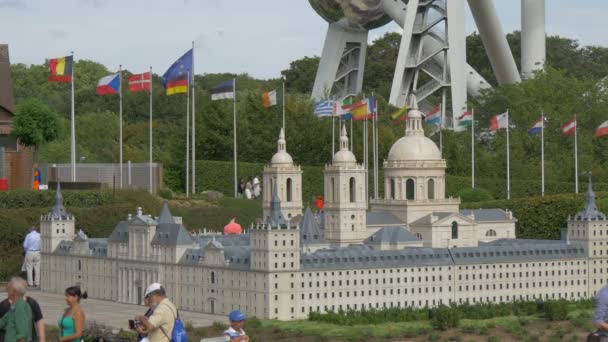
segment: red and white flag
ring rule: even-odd
[[[128,81],[129,91],[133,92],[150,91],[151,81],[151,72],[145,72],[140,74],[134,74],[128,77]]]
[[[568,137],[569,136],[575,132],[577,128],[577,124],[576,117],[561,126],[562,132],[564,137]]]
[[[600,137],[606,135],[608,135],[608,120],[604,122],[596,129],[595,136],[596,137]]]
[[[508,127],[508,112],[506,112],[501,114],[493,116],[491,119],[490,125],[490,129],[493,133],[499,129],[504,129]]]

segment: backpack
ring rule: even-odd
[[[174,321],[174,325],[173,329],[171,333],[171,337],[170,338],[161,326],[160,328],[161,330],[166,337],[172,342],[186,342],[188,341],[187,336],[187,334],[182,321],[181,320],[179,316],[179,313],[176,308],[176,314],[174,314],[175,319]]]

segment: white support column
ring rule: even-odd
[[[523,78],[526,79],[533,77],[535,71],[542,70],[544,67],[546,55],[545,9],[545,0],[521,0],[521,73]]]
[[[451,88],[452,110],[452,123],[456,122],[456,116],[466,111],[467,95],[466,87],[467,77],[465,72],[466,68],[466,36],[464,20],[465,0],[451,0],[446,2],[448,21],[447,29],[449,49],[448,50],[448,57]],[[457,126],[454,126],[455,131]]]

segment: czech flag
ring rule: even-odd
[[[49,72],[50,70],[49,82],[71,82],[72,80],[73,56],[66,56],[64,57],[54,58],[49,60]]]
[[[608,135],[608,120],[604,122],[596,129],[595,136],[595,137],[599,137],[603,136]]]
[[[167,96],[180,93],[187,93],[189,85],[193,79],[192,71],[193,69],[193,50],[191,49],[187,52],[171,65],[167,71],[163,75],[163,87],[165,88]]]
[[[577,128],[577,124],[576,117],[566,123],[561,127],[564,138],[569,136],[575,132]]]
[[[535,123],[528,131],[528,134],[531,135],[541,132],[544,128],[544,116],[541,116]]]
[[[120,90],[120,85],[121,81],[120,74],[112,74],[114,75],[105,76],[99,80],[96,89],[96,93],[99,95],[118,94]]]

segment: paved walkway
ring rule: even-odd
[[[87,321],[92,320],[110,327],[128,329],[128,320],[133,319],[136,314],[143,314],[145,310],[144,306],[133,305],[93,299],[86,299],[81,302]],[[37,291],[31,291],[27,294],[36,299],[39,303],[42,309],[46,324],[54,325],[61,316],[67,306],[63,295],[53,294]],[[180,315],[185,323],[190,322],[193,326],[198,327],[210,326],[216,321],[228,324],[227,316],[214,315],[180,310]],[[6,299],[6,292],[0,292],[0,300]]]

